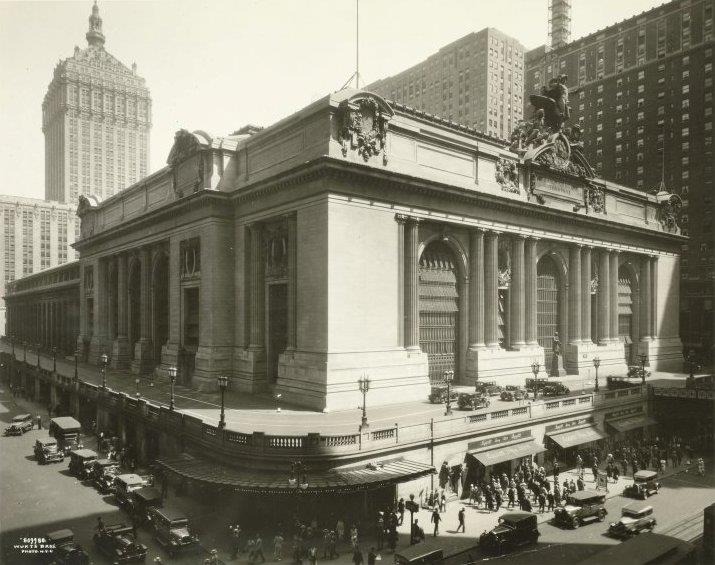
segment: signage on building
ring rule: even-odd
[[[606,413],[604,418],[609,419],[619,418],[635,414],[639,414],[643,412],[643,407],[644,406],[640,405],[615,411]]]
[[[545,432],[546,434],[559,432],[571,429],[576,427],[593,423],[593,416],[589,416],[576,419],[545,426]]]
[[[712,399],[712,391],[681,388],[660,387],[656,388],[654,386],[653,391],[654,396],[673,398],[689,398]]]
[[[468,443],[468,451],[474,451],[493,447],[514,441],[531,439],[531,430],[524,430],[521,431],[486,439],[476,441]]]
[[[535,174],[534,182],[532,190],[533,194],[546,194],[559,200],[563,200],[577,204],[583,204],[584,198],[583,188],[580,186],[575,186],[569,182],[562,181],[555,178]]]

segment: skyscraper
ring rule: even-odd
[[[680,195],[683,203],[683,235],[690,235],[690,242],[681,249],[681,335],[686,349],[695,349],[706,360],[711,354],[715,337],[713,330],[713,286],[715,282],[715,251],[713,239],[713,15],[715,0],[675,0],[552,50],[540,47],[526,53],[526,107],[529,94],[536,92],[556,75],[567,74],[570,94],[571,121],[582,126],[585,142],[584,153],[602,177],[646,191],[658,190],[661,184]]]
[[[89,29],[86,35],[88,45],[86,49],[75,48],[73,56],[58,63],[43,102],[43,132],[45,136],[45,199],[76,205],[80,194],[92,194],[104,199],[147,175],[149,155],[149,139],[151,124],[151,100],[144,79],[136,74],[136,63],[130,69],[105,50],[105,39],[98,7],[95,1],[89,20]]]
[[[398,74],[368,85],[366,89],[386,98],[476,129],[496,137],[508,138],[523,114],[524,47],[516,40],[493,28],[486,28],[478,32],[472,33],[444,47],[424,61]]]

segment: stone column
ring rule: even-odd
[[[610,253],[610,337],[613,342],[619,342],[619,330],[618,323],[619,319],[618,312],[618,305],[619,301],[618,290],[618,277],[619,273],[618,269],[619,259],[619,251],[613,249]]]
[[[297,347],[297,305],[296,301],[297,291],[297,217],[296,213],[292,213],[287,216],[287,244],[288,248],[287,267],[287,342],[286,346],[287,350],[295,350]]]
[[[262,226],[257,223],[249,225],[250,235],[250,312],[250,339],[249,348],[255,351],[264,350],[264,340],[265,336],[264,327],[265,294],[264,265],[262,250]]]
[[[139,294],[140,306],[140,337],[134,346],[134,356],[131,367],[133,373],[144,373],[150,370],[152,365],[151,328],[150,329],[151,311],[151,251],[150,247],[146,246],[139,249],[140,275],[140,290]]]
[[[522,349],[525,345],[525,320],[526,316],[525,309],[525,284],[524,261],[525,239],[523,235],[514,235],[511,244],[511,282],[509,295],[510,299],[510,345],[512,349]]]
[[[129,360],[129,347],[127,329],[127,305],[128,301],[127,276],[127,258],[125,253],[120,253],[116,258],[117,280],[117,285],[116,289],[117,297],[117,334],[112,345],[112,351],[111,362],[113,368],[127,367]]]
[[[74,348],[79,350],[81,355],[83,352],[83,346],[85,337],[87,333],[87,303],[85,283],[86,271],[87,266],[85,262],[80,262],[79,275],[79,292],[78,317],[78,335],[74,337],[75,341]]]
[[[582,314],[582,284],[581,261],[581,250],[582,246],[579,244],[571,244],[569,256],[569,300],[568,317],[569,319],[568,342],[573,345],[580,343],[581,339],[582,322],[581,318]]]
[[[658,335],[658,295],[657,291],[658,285],[658,256],[651,256],[649,262],[651,267],[650,272],[650,285],[649,289],[650,295],[650,319],[651,323],[650,330],[650,335],[654,340]]]
[[[94,306],[93,327],[93,333],[90,344],[90,356],[88,360],[91,363],[98,363],[100,356],[105,353],[110,353],[105,350],[107,334],[106,330],[107,316],[107,268],[106,261],[102,259],[97,259],[93,261],[94,279],[94,283],[93,302]]]
[[[499,348],[498,331],[498,240],[499,236],[497,232],[488,232],[486,236],[484,256],[485,256],[484,265],[484,323],[485,345],[489,348]]]
[[[609,342],[610,338],[610,277],[610,266],[609,251],[602,248],[599,252],[599,283],[597,300],[599,313],[598,317],[599,325],[599,333],[598,340],[599,344],[603,345]]]
[[[530,237],[526,239],[525,254],[525,276],[526,310],[526,342],[529,347],[538,347],[537,334],[537,246],[538,238]]]
[[[113,276],[117,269],[117,261],[116,257],[112,257],[109,261],[108,270],[108,283],[107,287],[108,301],[108,310],[107,331],[109,339],[113,341],[117,335],[115,328],[117,324],[117,289],[116,285],[113,285],[114,276]]]
[[[586,246],[582,248],[581,259],[581,340],[586,343],[591,343],[592,339],[591,332],[591,280],[592,276],[591,269],[591,247]]]
[[[470,277],[469,316],[469,348],[473,350],[485,348],[484,333],[484,232],[480,229],[474,229],[470,231],[470,255],[469,259]]]
[[[642,341],[651,341],[651,303],[650,299],[651,289],[651,263],[650,258],[645,257],[642,261],[640,271],[639,298],[640,306],[639,310],[640,320],[640,337]]]
[[[408,217],[402,214],[396,214],[395,219],[397,226],[397,272],[398,276],[397,287],[398,294],[397,299],[398,313],[397,311],[398,328],[397,345],[400,347],[406,347],[405,328],[406,324],[405,303],[405,227]]]
[[[420,350],[419,337],[419,220],[415,218],[409,218],[406,223],[405,230],[405,345],[408,350]]]

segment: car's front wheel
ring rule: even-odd
[[[600,522],[604,521],[606,513],[602,510],[598,512],[597,517]]]
[[[574,519],[572,523],[572,527],[575,529],[579,528],[580,526],[580,522],[578,519]]]

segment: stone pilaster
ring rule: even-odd
[[[619,272],[618,268],[619,262],[619,252],[613,249],[610,253],[610,339],[614,342],[619,342],[618,311],[618,304],[619,300],[618,291],[618,278]]]
[[[406,223],[405,230],[405,347],[409,350],[420,350],[419,337],[419,225],[417,218],[409,218]]]
[[[262,247],[262,226],[258,224],[253,224],[249,227],[250,233],[250,305],[249,349],[256,351],[264,351],[265,330],[264,325],[265,295],[264,266]]]
[[[649,261],[651,268],[650,273],[650,285],[649,289],[650,293],[650,319],[651,323],[650,330],[650,334],[653,339],[657,338],[659,334],[658,327],[658,276],[658,256],[651,256]]]
[[[117,279],[117,334],[113,342],[112,347],[111,363],[113,368],[124,368],[128,366],[130,359],[130,352],[127,333],[127,305],[128,301],[127,278],[127,258],[125,253],[119,253],[116,259]]]
[[[287,244],[288,248],[287,269],[287,350],[295,350],[297,347],[297,303],[296,299],[297,293],[297,215],[293,213],[287,216]]]
[[[90,343],[90,356],[88,360],[91,363],[98,363],[101,356],[105,353],[109,354],[107,339],[107,291],[108,287],[107,282],[107,262],[103,259],[97,259],[93,262],[94,270],[94,303],[93,334]]]
[[[534,347],[538,346],[537,337],[537,247],[538,238],[530,237],[526,239],[525,252],[525,279],[526,323],[526,342],[529,347]]]
[[[651,290],[651,263],[650,258],[644,258],[641,264],[640,273],[639,296],[640,306],[639,310],[640,320],[640,337],[641,341],[650,341],[652,337],[651,334],[652,327],[651,320],[651,302],[650,298]]]
[[[568,336],[568,342],[571,344],[577,344],[581,342],[581,329],[582,302],[581,257],[581,245],[571,243],[569,251],[569,300],[568,317],[569,321]]]
[[[497,232],[488,232],[486,235],[485,245],[484,274],[484,305],[485,315],[484,327],[485,343],[486,347],[495,349],[499,348],[498,333],[498,240],[499,236]]]
[[[525,346],[525,311],[524,256],[525,240],[523,235],[516,235],[512,237],[511,246],[511,282],[509,295],[510,303],[510,325],[509,329],[510,337],[510,345],[511,349],[518,350]]]
[[[134,345],[134,356],[131,367],[133,373],[144,373],[149,371],[152,367],[152,355],[150,321],[151,315],[151,303],[150,299],[151,289],[151,249],[147,246],[141,248],[139,252],[140,270],[140,338]]]
[[[591,266],[591,247],[587,246],[582,248],[581,259],[581,317],[581,340],[585,343],[592,343],[591,328],[591,281],[592,277]]]
[[[480,229],[475,229],[470,232],[470,255],[469,259],[470,279],[469,316],[469,348],[473,350],[477,349],[481,349],[485,347],[484,335],[484,232]]]
[[[598,309],[599,332],[598,343],[604,345],[608,343],[610,339],[610,291],[611,287],[610,280],[610,264],[609,251],[602,248],[599,252],[599,282],[597,299]]]

